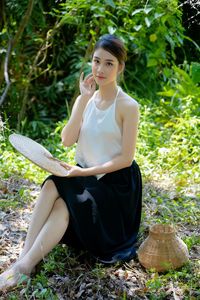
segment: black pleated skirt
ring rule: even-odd
[[[134,160],[131,166],[105,175],[98,180],[96,176],[80,177],[59,177],[51,174],[43,183],[47,180],[51,179],[54,183],[60,196],[65,202],[68,208],[70,215],[69,225],[61,241],[62,242],[80,249],[89,251],[92,255],[100,261],[106,263],[112,263],[118,261],[125,261],[129,260],[135,256],[136,250],[135,245],[139,229],[141,217],[142,197],[142,184],[141,175],[139,167]]]

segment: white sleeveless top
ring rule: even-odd
[[[112,159],[116,156],[120,154],[122,149],[122,133],[116,121],[116,100],[120,90],[119,86],[114,102],[105,110],[98,109],[95,103],[95,98],[97,91],[94,94],[88,103],[83,114],[83,122],[81,128],[77,145],[75,159],[77,163],[83,167],[90,167],[102,164]],[[99,179],[106,174],[99,174],[95,176]]]

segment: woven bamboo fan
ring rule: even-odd
[[[13,147],[32,162],[40,167],[45,170],[55,175],[60,176],[67,176],[68,172],[62,165],[61,167],[60,161],[52,156],[52,155],[48,150],[38,143],[31,139],[25,136],[18,134],[12,134],[9,136],[9,140]]]
[[[175,269],[180,267],[189,260],[189,255],[187,247],[185,243],[176,235],[176,231],[174,226],[165,224],[156,224],[151,227],[150,226],[149,235],[145,241],[141,244],[138,250],[138,257],[140,262],[145,268],[150,269],[154,269],[159,272],[166,271],[170,269]]]

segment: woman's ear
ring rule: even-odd
[[[125,63],[123,62],[124,63],[120,63],[118,67],[118,74],[119,76],[122,72],[123,73],[125,67]]]

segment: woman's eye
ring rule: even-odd
[[[108,66],[112,66],[113,64],[109,62],[107,64]]]
[[[99,62],[99,60],[95,59],[94,61],[97,65]]]

